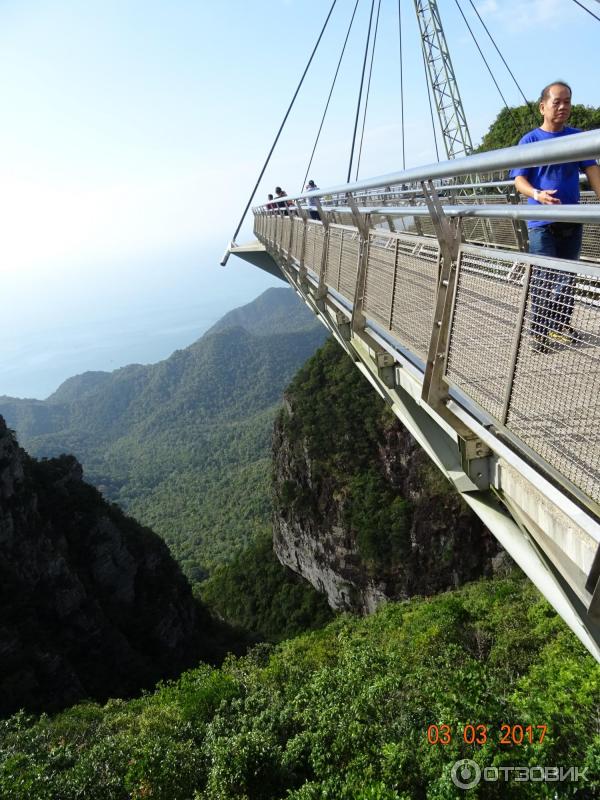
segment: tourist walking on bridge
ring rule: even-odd
[[[317,203],[315,199],[309,198],[309,209],[310,217],[314,220],[320,220],[320,216],[317,207]],[[317,191],[319,187],[315,184],[314,180],[309,180],[305,188],[309,192]]]
[[[551,339],[569,345],[574,334],[571,324],[574,301],[574,274],[539,268],[533,271],[531,288],[533,317],[531,332],[534,337],[534,351],[547,352]],[[515,188],[528,198],[528,204],[554,205],[559,204],[577,204],[579,200],[579,170],[586,174],[591,187],[600,199],[600,168],[593,159],[579,162],[538,166],[511,170],[511,177],[515,178]],[[525,144],[540,141],[548,141],[558,137],[577,133],[581,130],[566,125],[571,113],[572,92],[569,84],[559,81],[546,86],[541,92],[539,107],[543,120],[542,125],[526,134],[518,144]],[[573,260],[577,260],[580,255],[582,236],[582,224],[534,220],[529,220],[528,225],[530,253]]]

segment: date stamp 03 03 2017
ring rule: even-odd
[[[534,725],[509,724],[505,723],[500,725],[497,729],[485,724],[467,723],[456,734],[468,745],[485,745],[492,735],[498,735],[498,744],[508,746],[517,746],[523,744],[542,744],[547,733],[548,726],[544,724]],[[446,724],[431,724],[427,729],[427,742],[432,745],[449,745],[453,740],[453,732],[450,726]]]
[[[588,779],[587,773],[588,767],[566,766],[515,766],[508,765],[483,767],[470,758],[463,758],[454,763],[451,772],[451,779],[455,786],[465,791],[476,786],[481,782],[516,781],[575,783],[585,783]],[[514,724],[503,723],[497,726],[478,723],[466,723],[453,731],[449,724],[430,724],[427,729],[427,740],[430,745],[444,746],[461,740],[468,745],[479,746],[495,741],[500,745],[508,747],[531,744],[542,744],[548,732],[548,725]]]

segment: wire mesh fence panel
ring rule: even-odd
[[[490,241],[491,237],[487,224],[487,220],[479,218],[470,218],[466,217],[461,219],[461,230],[464,241],[474,244],[484,244]]]
[[[339,288],[340,293],[348,299],[353,300],[356,292],[356,286],[358,271],[358,263],[360,251],[360,240],[358,232],[354,230],[343,230],[342,246],[340,260]]]
[[[600,225],[584,224],[583,231],[581,255],[582,260],[600,263]],[[600,201],[593,192],[583,192],[581,195],[581,203],[588,204],[598,204]]]
[[[390,329],[404,347],[412,350],[421,360],[426,360],[431,336],[435,309],[439,266],[439,249],[431,241],[403,234],[398,236],[398,250],[394,283],[392,288],[393,296],[391,323]]]
[[[282,243],[282,233],[283,223],[284,217],[278,213],[275,218],[276,223],[275,228],[275,232],[274,241],[276,247],[280,248]]]
[[[286,239],[286,243],[289,247],[288,258],[291,259],[294,257],[295,244],[296,236],[296,230],[297,228],[296,223],[299,217],[293,216],[290,219],[290,229],[288,238]]]
[[[305,224],[302,218],[297,216],[293,218],[293,227],[292,240],[291,255],[297,262],[301,261],[304,237],[304,230]]]
[[[495,218],[487,220],[491,234],[492,243],[502,249],[519,250],[519,240],[517,234],[515,222],[511,220]]]
[[[520,300],[523,294],[523,270],[515,270],[514,259],[503,257],[501,252],[478,247],[461,247],[459,254],[457,284],[449,340],[446,378],[494,417],[501,419],[512,372],[514,342],[518,333]]]
[[[344,229],[338,226],[330,225],[327,246],[327,255],[325,277],[326,284],[337,291],[339,291],[340,268],[341,264]]]
[[[405,217],[401,217],[394,220],[396,227],[396,229],[402,233],[412,235],[418,235],[418,230],[417,225],[416,218],[412,216]]]
[[[324,238],[324,229],[321,224],[308,222],[307,225],[306,236],[305,259],[305,266],[319,276],[321,266]]]
[[[476,244],[487,245],[504,249],[519,250],[519,245],[514,222],[509,219],[490,219],[462,217],[461,222],[462,239],[469,244]],[[453,203],[457,205],[506,205],[508,201],[506,195],[498,193],[487,195],[468,195],[455,197]]]
[[[365,284],[364,313],[386,328],[390,329],[392,317],[394,278],[396,263],[396,256],[398,237],[390,235],[371,233],[369,239],[369,250]]]
[[[277,218],[274,215],[270,215],[268,225],[267,237],[272,247],[275,243],[276,227],[276,222]]]
[[[430,217],[426,216],[421,216],[416,226],[417,230],[421,229],[420,230],[420,235],[431,237],[436,237],[435,229]]]
[[[528,301],[518,355],[507,421],[508,429],[596,502],[600,502],[600,304],[592,295],[600,295],[600,269],[589,267],[583,275],[568,271],[555,259],[535,262],[533,258]]]
[[[283,252],[289,257],[290,238],[292,227],[292,218],[289,216],[281,216],[280,242],[280,246]]]

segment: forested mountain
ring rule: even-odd
[[[332,608],[371,611],[382,601],[438,592],[493,572],[500,550],[494,537],[466,505],[339,345],[331,339],[300,369],[285,394],[284,405],[277,418],[273,442],[274,542],[279,560],[303,576],[327,596]]]
[[[276,334],[281,332],[310,330],[315,327],[315,315],[307,309],[301,298],[292,291],[278,288],[266,291],[251,303],[231,311],[226,314],[209,329],[205,335],[209,335],[233,327],[241,327],[252,333],[263,334]]]
[[[527,580],[516,577],[482,582],[429,599],[387,604],[366,619],[342,615],[325,628],[272,647],[261,645],[242,658],[231,658],[218,670],[202,665],[136,701],[78,705],[53,718],[16,715],[0,724],[0,796],[15,800],[127,800],[134,797],[167,800],[269,800],[455,800],[465,797],[529,800],[570,797],[595,798],[600,790],[598,708],[600,668]],[[483,782],[466,793],[451,780],[453,764],[467,757],[481,767],[507,768],[508,779]],[[577,780],[540,782],[540,768],[578,767]],[[530,780],[515,780],[518,765],[537,767]]]
[[[110,373],[93,372],[71,378],[45,401],[0,398],[0,412],[18,433],[21,442],[32,455],[48,457],[71,452],[82,462],[87,479],[138,519],[158,532],[169,544],[190,577],[198,580],[211,568],[230,559],[243,544],[251,541],[270,520],[269,478],[271,429],[284,389],[298,368],[326,337],[326,331],[299,302],[291,289],[271,289],[247,306],[228,315],[194,344],[156,365],[131,365]]]
[[[174,676],[203,658],[211,660],[220,652],[214,636],[220,633],[206,611],[193,597],[190,586],[160,538],[103,500],[97,490],[82,481],[81,467],[71,455],[43,461],[32,460],[20,447],[0,416],[0,679],[0,715],[20,709],[53,711],[84,698],[103,699],[137,693],[143,688],[151,688],[159,678]]]
[[[18,800],[162,798],[166,800],[313,800],[328,797],[338,800],[447,800],[464,796],[450,778],[457,759],[470,758],[482,767],[576,765],[585,775],[581,785],[549,785],[549,796],[573,796],[581,788],[598,791],[600,669],[531,584],[518,571],[435,596],[382,604],[365,619],[343,614],[324,627],[275,645],[260,644],[243,657],[229,657],[220,669],[203,664],[135,700],[82,703],[55,716],[18,714],[0,722],[0,796]],[[386,597],[436,591],[488,571],[494,552],[485,530],[475,524],[340,348],[329,342],[295,375],[277,419],[272,466],[264,462],[274,481],[277,550],[295,558],[294,567],[330,576],[330,600],[347,592],[348,606],[369,610]],[[0,486],[13,517],[20,507],[14,487],[34,501],[30,514],[52,506],[59,556],[72,549],[79,553],[81,575],[99,576],[101,601],[114,617],[123,592],[111,579],[118,563],[137,565],[141,586],[144,570],[155,565],[152,534],[128,520],[139,548],[130,561],[125,541],[113,536],[118,547],[113,559],[101,535],[90,542],[77,536],[85,507],[68,499],[96,497],[112,525],[126,518],[80,481],[77,464],[70,456],[34,465],[45,489],[36,491],[25,471],[7,471],[5,454],[0,452]],[[326,622],[329,612],[274,560],[266,530],[259,525],[252,545],[215,571],[204,587],[214,609],[238,624],[274,639]],[[255,451],[240,439],[240,409],[197,385],[189,394],[175,381],[176,391],[164,390],[163,402],[147,403],[155,424],[156,453],[171,460],[175,514],[178,467],[192,464],[195,441],[207,442],[211,423],[232,435],[220,440],[231,463]],[[163,625],[159,607],[172,607],[164,593],[183,584],[172,567],[142,590],[150,605],[145,610],[127,609],[125,619],[138,633],[146,623],[168,637],[182,631],[171,616]],[[249,340],[260,353],[261,337],[237,327],[210,333],[200,361],[204,366],[236,345],[241,353]],[[533,799],[540,796],[540,783],[509,781],[483,784],[472,796]],[[152,438],[135,398],[158,396],[160,386],[146,377],[138,382],[119,414],[133,418],[133,430]],[[118,434],[106,452],[132,466],[139,457],[145,470],[152,468],[153,448],[138,448],[135,438]],[[83,394],[92,407],[111,380],[91,376],[61,387],[62,398]],[[44,631],[29,636],[28,620],[39,599],[35,595],[14,606],[26,637],[17,649],[38,648]],[[193,409],[186,430],[167,427],[183,397]],[[50,618],[58,618],[58,641],[68,619],[61,610],[71,595],[58,593]],[[226,493],[216,497],[226,520],[240,513]],[[98,673],[114,669],[113,681],[123,677],[113,662],[98,654]],[[240,483],[239,497],[252,504],[257,496],[251,482]],[[6,607],[22,596],[18,583],[8,580]],[[83,640],[84,655],[94,654],[99,639]],[[275,349],[287,334],[263,337]],[[476,746],[466,740],[477,724],[480,741]],[[172,432],[172,454],[161,432],[164,426]],[[436,730],[450,737],[446,744],[434,743]],[[258,411],[273,419],[278,403]],[[1,532],[10,544],[13,529],[8,523]],[[25,570],[40,560],[21,558]],[[196,401],[207,424],[194,416]],[[268,402],[267,388],[253,396]],[[15,538],[21,549],[28,535]],[[201,468],[192,480],[205,480]]]

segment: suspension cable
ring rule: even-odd
[[[337,1],[333,0],[332,4],[315,45],[300,80],[292,99],[281,124],[253,189],[247,203],[234,234],[232,240],[234,243],[241,228],[246,215],[263,176],[282,131],[310,66],[324,33]],[[220,264],[224,266],[228,257],[228,253],[226,253]]]
[[[487,34],[503,63],[510,75],[530,112],[532,123],[537,124],[537,119],[535,115],[534,109],[531,103],[527,98],[503,55],[499,49],[494,39],[486,25],[473,1],[474,0],[469,0],[470,4]]]
[[[600,17],[599,17],[591,11],[578,0],[573,0],[576,4],[597,20],[600,21]]]
[[[378,0],[378,5],[375,26],[371,52],[371,56],[365,101],[363,112],[362,128],[361,133],[355,177],[355,181],[358,181],[359,170],[362,151],[367,112],[369,99],[374,57],[377,38],[378,27],[381,4],[381,0]]]
[[[429,83],[429,79],[425,54],[424,43],[425,42],[421,41],[422,48],[421,49],[422,54],[425,77],[431,120],[433,136],[437,162],[440,162],[435,124],[434,119],[433,108]]]
[[[399,50],[400,72],[400,91],[401,113],[401,130],[402,152],[402,161],[403,171],[406,167],[405,158],[405,139],[404,116],[404,104],[403,81],[403,64],[402,41],[402,30],[401,7],[401,0],[398,0],[398,14],[399,36]]]
[[[363,62],[360,86],[359,90],[355,121],[350,156],[346,183],[350,183],[355,144],[359,118],[366,65],[368,53],[371,29],[375,2],[375,0],[372,0],[367,37]]]
[[[496,87],[507,110],[515,128],[518,134],[520,131],[520,127],[502,92],[485,56],[460,5],[459,0],[455,0],[455,4],[459,10],[462,17],[477,48],[488,71]]]
[[[359,1],[360,0],[356,0],[354,8],[342,49],[325,107],[309,161],[300,192],[304,190],[308,176],[326,116],[333,92],[344,54],[352,27]]]

